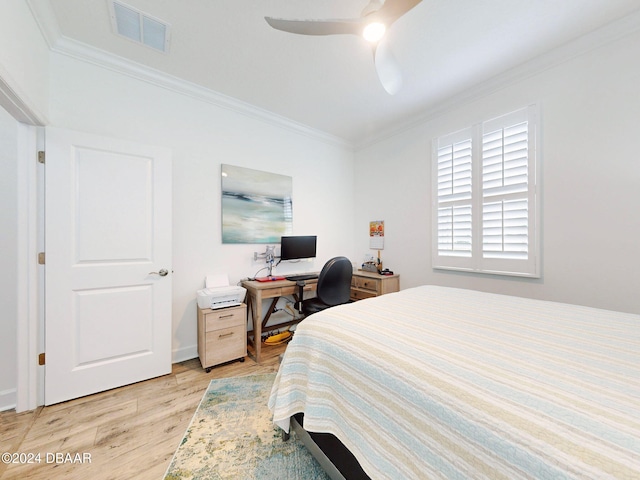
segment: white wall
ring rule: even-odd
[[[54,126],[170,147],[173,151],[173,339],[174,361],[196,356],[196,290],[203,287],[204,278],[208,273],[227,272],[232,283],[255,274],[265,264],[253,262],[253,251],[265,252],[265,245],[221,245],[220,165],[224,163],[292,176],[293,183],[294,234],[318,234],[318,256],[315,262],[297,267],[307,270],[319,270],[326,260],[336,255],[353,256],[354,182],[353,153],[350,149],[226,109],[108,70],[55,53],[52,57],[50,119]]]
[[[637,153],[640,149],[640,34],[636,33],[488,94],[454,107],[401,133],[363,149],[356,154],[356,249],[367,253],[367,225],[369,220],[385,220],[386,235],[383,256],[387,266],[401,275],[401,288],[430,284],[462,287],[640,313],[640,253],[640,163]],[[542,179],[542,278],[537,280],[436,271],[431,268],[430,205],[431,175],[430,164],[431,140],[438,136],[514,110],[538,101],[541,107]]]
[[[17,276],[18,237],[17,230],[18,212],[17,214],[18,196],[17,190],[18,178],[17,139],[18,135],[17,122],[0,106],[0,205],[0,253],[0,321],[0,387],[0,411],[15,407],[16,397],[16,354],[17,314],[18,309],[16,280]]]

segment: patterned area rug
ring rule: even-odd
[[[275,374],[265,374],[212,380],[173,458],[165,476],[165,480],[190,479],[277,480],[325,480],[329,478],[301,442],[292,434],[288,442],[283,442],[280,429],[273,425],[271,413],[266,406]]]

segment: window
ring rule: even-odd
[[[537,169],[536,129],[537,123],[535,105],[439,138],[434,141],[433,156],[433,268],[535,277],[539,277]]]

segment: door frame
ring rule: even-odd
[[[41,307],[43,299],[43,269],[38,265],[37,255],[44,244],[43,216],[44,186],[42,179],[43,171],[37,161],[37,151],[44,149],[44,126],[47,122],[44,116],[29,106],[4,79],[0,77],[0,105],[18,122],[17,137],[17,226],[18,252],[16,260],[16,297],[17,301],[16,324],[16,411],[20,412],[33,409],[44,403],[44,369],[38,365],[38,354],[43,351],[44,335],[44,312]]]
[[[16,412],[31,410],[44,403],[44,369],[38,365],[38,354],[43,351],[44,333],[44,312],[41,307],[44,297],[43,292],[44,272],[37,260],[37,255],[44,242],[44,234],[41,222],[44,217],[41,203],[44,197],[44,187],[41,176],[43,172],[36,161],[42,129],[31,125],[20,124],[18,128],[18,234],[17,283],[16,404]]]

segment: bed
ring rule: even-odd
[[[304,428],[312,437],[333,439],[349,451],[365,475],[373,479],[520,479],[607,478],[640,479],[640,316],[572,305],[437,286],[423,286],[329,309],[311,316],[300,323],[282,361],[268,402],[275,423],[286,432],[303,418]],[[352,478],[334,463],[328,467],[331,478]],[[312,442],[312,452],[323,456],[321,442]]]

